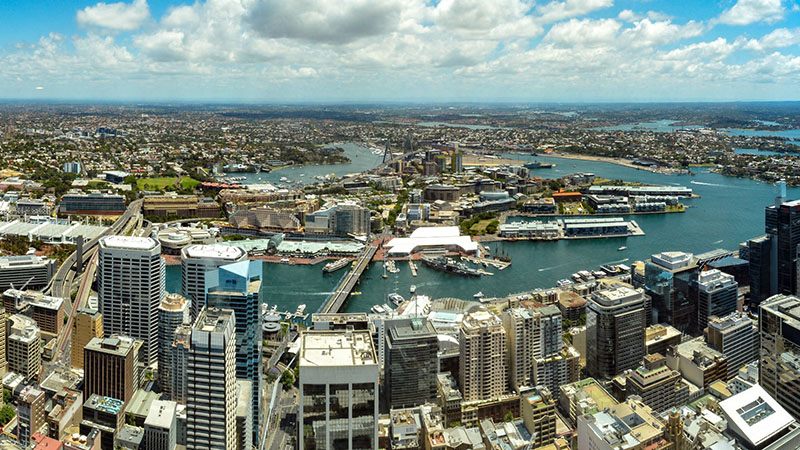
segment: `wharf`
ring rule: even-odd
[[[474,256],[462,255],[460,259],[468,261],[474,264],[480,265],[491,266],[501,270],[508,268],[511,264],[511,262],[501,261],[496,259],[492,259]]]
[[[410,270],[413,277],[417,277],[418,275],[417,267],[415,263],[411,260],[408,261]]]

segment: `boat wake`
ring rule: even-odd
[[[541,272],[547,271],[560,267],[566,266],[568,264],[560,264],[562,265],[550,266],[552,267],[539,268],[538,271]]]
[[[603,264],[604,265],[612,264],[616,264],[625,262],[629,261],[629,258],[626,258],[618,260],[608,262]]]
[[[712,243],[713,244],[718,244],[723,242],[723,240],[719,240]]]
[[[729,187],[721,184],[710,183],[706,182],[694,181],[690,181],[690,184],[701,185],[709,186],[722,187]]]

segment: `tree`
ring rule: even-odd
[[[0,410],[0,426],[4,426],[13,419],[16,414],[16,410],[10,405],[6,404]]]
[[[4,404],[8,404],[10,402],[11,398],[12,395],[10,390],[5,388],[3,390],[3,400]]]
[[[508,411],[504,416],[504,421],[507,422],[511,422],[514,420],[514,416],[512,412],[510,411]]]
[[[282,377],[281,382],[283,385],[285,389],[289,389],[294,384],[295,378],[294,374],[291,370],[286,370],[282,373]]]

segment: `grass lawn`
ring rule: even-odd
[[[178,179],[177,177],[158,177],[154,178],[137,179],[137,185],[140,190],[158,190],[170,188],[173,188]],[[181,186],[185,189],[193,189],[201,183],[201,182],[190,177],[181,177]]]
[[[496,219],[487,219],[485,220],[481,220],[470,227],[470,230],[476,233],[484,233],[489,224],[493,222]]]

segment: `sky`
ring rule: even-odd
[[[599,102],[800,100],[800,6],[797,0],[199,0],[192,2],[161,0],[133,0],[117,2],[62,0],[2,0],[0,19],[0,99],[117,100],[127,101],[354,102],[408,101],[417,102]]]

